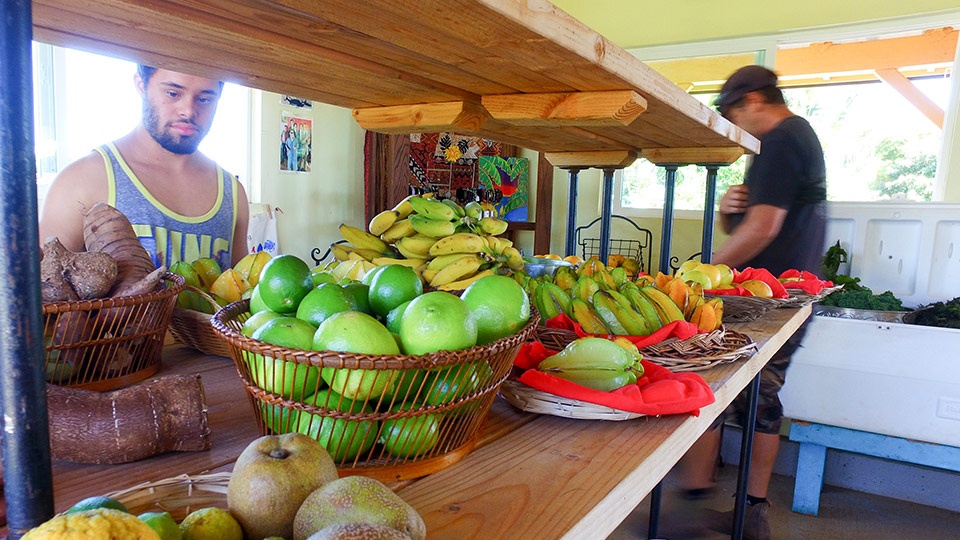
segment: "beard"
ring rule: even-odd
[[[161,126],[159,117],[154,106],[145,98],[143,104],[143,120],[145,128],[152,138],[163,148],[171,153],[183,155],[191,154],[195,152],[209,129],[190,121],[187,121],[198,130],[193,136],[182,136],[166,131],[166,126]]]

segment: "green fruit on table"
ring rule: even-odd
[[[293,538],[293,523],[301,504],[313,491],[338,478],[336,466],[328,453],[316,440],[299,433],[268,435],[254,440],[244,450],[235,463],[227,489],[227,501],[231,512],[240,523],[247,537],[260,539],[271,536]]]
[[[316,532],[332,526],[353,523],[362,523],[373,524],[391,528],[404,534],[412,540],[426,540],[426,525],[416,510],[380,481],[364,476],[348,476],[330,482],[310,494],[303,502],[295,517],[293,540],[305,540]]]

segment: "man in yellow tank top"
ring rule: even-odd
[[[56,235],[66,248],[75,251],[84,251],[82,214],[95,203],[101,201],[114,205],[126,214],[157,265],[205,257],[218,258],[223,266],[232,266],[247,253],[246,237],[249,214],[247,198],[243,188],[235,178],[196,149],[211,127],[223,85],[221,81],[140,65],[133,81],[144,102],[142,120],[133,131],[67,166],[57,175],[46,197],[39,222],[40,240]]]

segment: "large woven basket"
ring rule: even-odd
[[[50,383],[99,391],[107,391],[131,385],[156,373],[160,368],[162,348],[177,296],[184,286],[183,277],[172,273],[165,273],[160,287],[153,292],[141,295],[72,302],[47,303],[43,305],[46,380]]]
[[[722,328],[712,332],[697,334],[687,339],[669,338],[660,342],[640,349],[643,358],[668,368],[673,372],[688,371],[698,371],[751,356],[756,350],[756,345],[748,335]],[[536,338],[548,348],[554,350],[560,350],[579,337],[574,331],[538,326],[536,330]]]
[[[212,315],[194,310],[175,307],[173,313],[169,330],[175,340],[189,347],[205,354],[230,357],[230,350],[225,341],[221,339],[212,326]],[[197,288],[187,285],[184,289],[196,293],[205,301],[211,304],[216,309],[220,309],[215,300],[208,294]]]
[[[182,475],[157,481],[146,482],[105,495],[123,503],[132,514],[137,515],[147,512],[169,512],[174,519],[179,522],[191,512],[200,508],[215,507],[227,509],[227,488],[231,473],[224,472],[201,475]]]
[[[419,356],[393,355],[384,356],[292,349],[270,345],[244,336],[240,330],[249,313],[249,300],[243,300],[222,308],[213,317],[213,328],[228,344],[242,382],[248,393],[261,434],[297,431],[298,425],[327,446],[339,468],[387,482],[420,477],[446,467],[458,461],[474,447],[481,427],[500,386],[509,374],[519,347],[533,335],[539,315],[534,309],[527,324],[517,333],[490,344],[459,351],[442,351]],[[363,409],[344,412],[361,404],[348,402],[315,405],[306,398],[323,387],[315,381],[311,387],[309,369],[332,368],[339,370],[368,370],[366,377],[393,378],[396,387],[407,387],[395,395],[382,394],[367,399]],[[419,376],[427,369],[441,381],[471,380],[473,384],[461,392],[454,392],[449,400],[429,400],[435,393]],[[413,437],[393,445],[394,453],[382,442],[391,426]],[[308,426],[335,426],[337,421],[355,422],[350,429],[334,429],[326,442],[322,430],[310,432]],[[282,395],[261,387],[256,382],[266,380],[269,372],[275,375],[274,390],[286,385]],[[343,452],[340,456],[333,448],[344,448],[353,443],[362,449],[358,452]],[[368,446],[359,444],[365,434],[377,443]],[[277,370],[264,368],[277,361],[286,362]],[[419,444],[423,440],[436,440],[434,444]],[[361,372],[349,371],[348,375],[360,376]],[[408,408],[396,409],[402,403]]]
[[[644,416],[643,414],[626,411],[584,401],[552,394],[535,389],[515,380],[511,379],[504,382],[500,389],[499,394],[503,399],[515,407],[523,411],[539,414],[544,414],[574,419],[619,421],[628,420]]]
[[[751,296],[718,295],[704,294],[705,298],[721,298],[723,302],[723,321],[732,323],[753,321],[759,318],[768,311],[779,308],[797,306],[798,299],[792,296],[785,299],[755,297]]]

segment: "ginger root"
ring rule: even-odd
[[[73,252],[64,247],[57,237],[50,237],[43,245],[41,251],[41,296],[43,302],[52,302],[86,300],[105,297],[113,287],[118,273],[118,265],[111,255],[101,252]]]

